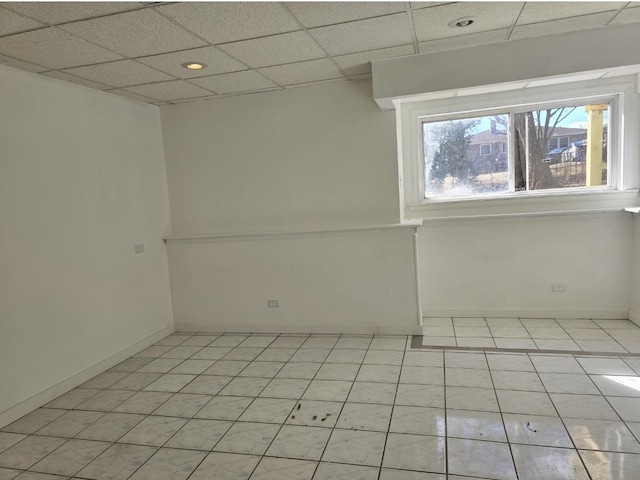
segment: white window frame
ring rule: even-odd
[[[491,155],[491,144],[489,143],[482,143],[484,144],[480,144],[480,156],[487,156]],[[482,153],[482,148],[488,146],[489,148],[489,152],[487,153]]]
[[[450,97],[435,100],[401,99],[395,101],[397,126],[400,205],[402,222],[419,219],[492,215],[506,215],[620,209],[636,204],[640,173],[640,150],[636,132],[640,129],[638,95],[635,76],[586,81],[476,95]],[[611,104],[608,133],[609,185],[600,187],[575,187],[499,194],[450,197],[424,198],[424,167],[422,133],[422,124],[425,120],[438,121],[501,113],[520,112],[542,109],[547,105],[570,104],[582,104],[609,99]]]

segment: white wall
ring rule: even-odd
[[[414,256],[414,228],[368,230],[295,235],[251,236],[202,242],[170,242],[169,252],[173,300],[177,330],[206,331],[349,333],[420,333],[415,281],[416,275]],[[280,308],[267,308],[268,299],[278,299]]]
[[[234,97],[163,107],[161,111],[173,229],[174,234],[238,232],[394,223],[398,220],[395,121],[393,112],[381,112],[373,100],[370,82],[353,82]]]
[[[372,101],[369,83],[358,82],[236,97],[161,108],[174,235],[258,232],[393,223],[399,220],[394,113],[380,111]],[[253,236],[170,242],[169,249],[175,317],[177,328],[282,331],[370,331],[378,327],[389,331],[414,328],[417,303],[410,228],[396,231],[276,236]],[[419,298],[424,316],[479,315],[493,316],[626,318],[631,304],[631,217],[623,212],[516,218],[428,221],[418,231]],[[551,283],[567,283],[566,293],[551,293]],[[266,299],[281,299],[280,310],[266,309]]]
[[[420,248],[421,297],[424,316],[463,316],[593,318],[626,318],[630,300],[631,267],[629,260],[632,254],[630,214],[620,212],[497,219],[454,220],[426,222],[419,232]],[[551,283],[565,283],[567,288],[565,292],[551,292]]]
[[[631,298],[630,311],[630,319],[640,326],[640,215],[634,213],[633,226],[633,232],[632,239],[633,245],[632,270],[632,280],[630,286],[631,290],[630,294]]]
[[[381,112],[373,100],[370,82],[352,82],[162,107],[162,122],[174,235],[286,231],[288,235],[236,237],[194,242],[169,242],[169,255],[176,327],[180,329],[276,331],[415,332],[418,324],[414,237],[412,228],[296,234],[290,232],[390,224],[398,221],[396,144],[393,112]],[[267,299],[279,299],[279,309],[267,309]]]
[[[161,238],[171,230],[158,108],[77,86],[0,66],[0,284],[0,425],[5,424],[85,377],[94,369],[117,360],[127,348],[142,343],[161,330],[172,330],[172,317],[166,251]],[[134,255],[134,244],[145,243],[145,254]]]

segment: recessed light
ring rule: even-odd
[[[183,67],[190,70],[200,70],[205,68],[208,66],[204,63],[198,62],[187,62],[182,64],[182,68]]]
[[[471,18],[462,18],[453,21],[448,24],[451,27],[459,27],[457,28],[467,27],[474,23],[474,20]]]

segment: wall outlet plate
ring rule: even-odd
[[[567,289],[567,285],[564,283],[552,283],[551,286],[551,291],[554,292],[565,292]]]
[[[279,301],[274,299],[275,300],[267,300],[267,304],[268,308],[279,308]]]
[[[139,244],[135,245],[135,253],[137,254],[144,253],[144,244]]]

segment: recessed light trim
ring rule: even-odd
[[[207,67],[208,66],[204,63],[200,62],[187,62],[182,64],[182,68],[183,67],[190,70],[201,70]]]
[[[467,27],[473,24],[475,19],[467,17],[465,18],[461,18],[453,21],[448,24],[451,27],[458,28],[462,28]]]

